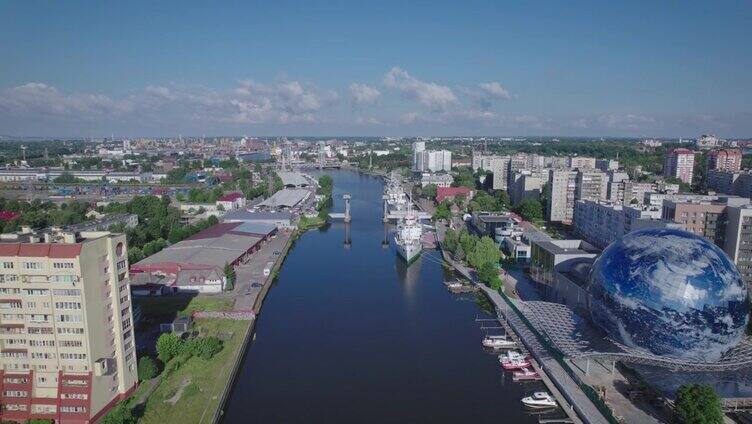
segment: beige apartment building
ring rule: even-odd
[[[129,283],[126,240],[125,235],[106,232],[5,235],[0,240],[0,405],[0,420],[23,422],[31,418],[53,419],[60,423],[82,423],[95,422],[120,400],[126,397],[135,389],[137,382],[137,368]]]

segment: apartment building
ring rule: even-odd
[[[669,151],[666,156],[664,164],[664,176],[677,178],[682,181],[688,184],[692,184],[694,164],[694,151],[684,148],[677,148]]]
[[[572,169],[589,170],[595,169],[596,165],[596,161],[595,158],[589,157],[585,157],[573,156],[568,159],[568,167]]]
[[[594,246],[603,249],[611,243],[632,231],[647,228],[660,228],[668,226],[668,222],[661,219],[661,208],[655,207],[635,207],[607,202],[583,200],[576,201],[573,226],[575,233]]]
[[[493,174],[492,188],[495,190],[507,190],[509,182],[508,179],[508,173],[510,160],[510,156],[493,156],[488,160],[487,167],[483,168],[483,169],[491,171]]]
[[[0,400],[0,420],[24,421],[37,418],[67,423],[86,423],[96,421],[120,400],[132,393],[137,383],[137,370],[125,235],[106,232],[4,235],[0,243]]]
[[[608,176],[605,172],[595,170],[587,171],[580,170],[577,174],[576,181],[576,191],[575,200],[606,200],[608,188]]]
[[[549,201],[547,207],[547,218],[549,221],[570,223],[573,218],[577,178],[577,172],[569,170],[551,170],[548,182],[550,189]]]
[[[752,171],[737,172],[719,171],[709,171],[707,175],[707,181],[708,189],[722,193],[744,197],[752,197]]]
[[[752,205],[746,205],[742,206],[733,206],[728,208],[727,215],[726,233],[724,250],[734,262],[748,286],[752,286]]]
[[[707,171],[739,172],[741,169],[742,155],[742,151],[738,149],[721,149],[708,152],[707,161]]]
[[[536,171],[520,171],[515,174],[510,182],[508,190],[510,199],[513,205],[514,205],[528,198],[538,200],[540,197],[543,185],[548,179],[547,174]]]

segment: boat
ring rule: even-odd
[[[537,381],[541,379],[541,378],[537,371],[530,367],[525,367],[513,373],[513,382],[524,381]]]
[[[423,230],[422,226],[417,217],[413,214],[408,204],[408,213],[400,220],[395,238],[395,242],[398,254],[403,257],[408,264],[415,260],[422,253],[422,247],[421,238]]]
[[[503,353],[498,356],[499,360],[499,362],[503,364],[504,363],[509,362],[515,360],[519,360],[526,359],[526,357],[516,350],[509,350],[504,353]]]
[[[516,347],[516,342],[511,340],[507,339],[507,336],[486,336],[482,341],[483,346],[488,348],[499,349],[512,348]]]
[[[555,399],[547,392],[536,392],[529,396],[525,397],[521,399],[521,402],[527,407],[535,409],[552,408],[557,407],[558,405]]]
[[[401,211],[406,210],[408,203],[408,199],[400,182],[400,178],[399,174],[393,171],[387,178],[387,183],[384,190],[384,198],[388,207],[388,212]]]
[[[529,360],[523,358],[521,359],[517,359],[506,362],[502,362],[502,368],[506,370],[514,370],[528,368],[532,366]]]
[[[449,282],[445,282],[445,285],[450,289],[460,289],[464,287],[464,284],[458,281],[453,281]]]

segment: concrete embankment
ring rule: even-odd
[[[557,360],[553,357],[551,352],[541,344],[533,330],[528,327],[517,313],[500,293],[478,282],[477,278],[473,271],[462,264],[458,263],[442,248],[442,254],[445,261],[463,276],[481,289],[489,300],[495,305],[500,322],[513,331],[513,336],[526,347],[538,364],[537,368],[552,395],[556,397],[565,413],[576,423],[608,424],[609,422]],[[443,224],[437,224],[437,238],[441,247],[445,230]]]

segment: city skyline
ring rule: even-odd
[[[730,138],[752,136],[751,56],[746,41],[752,38],[750,3],[725,2],[716,5],[634,3],[618,5],[593,3],[525,5],[478,2],[463,5],[447,3],[311,4],[232,4],[210,9],[191,3],[104,5],[79,2],[62,4],[35,2],[1,4],[2,15],[10,17],[0,36],[13,42],[0,45],[4,59],[0,74],[0,135],[101,137],[106,136],[247,135],[438,136],[461,135],[695,137],[707,132]]]

